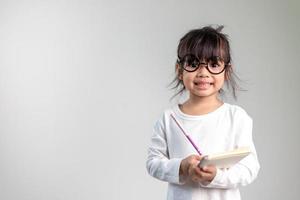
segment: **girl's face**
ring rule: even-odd
[[[225,70],[221,73],[216,75],[209,72],[205,66],[200,66],[196,71],[192,72],[188,72],[184,70],[183,69],[183,74],[179,75],[179,79],[182,80],[185,87],[190,93],[190,98],[195,97],[213,97],[217,98],[218,96],[219,91],[223,86],[225,79]]]

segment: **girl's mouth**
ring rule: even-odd
[[[213,85],[213,83],[207,82],[196,82],[193,84],[198,85]]]
[[[205,90],[208,89],[212,84],[213,86],[213,83],[207,82],[196,82],[194,83],[196,87],[197,88],[201,90]]]

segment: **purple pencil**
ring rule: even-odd
[[[202,156],[202,154],[198,147],[197,146],[189,136],[184,130],[182,127],[173,115],[171,113],[171,116],[178,126],[189,141],[193,146],[200,156],[201,154]]]

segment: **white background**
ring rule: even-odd
[[[242,199],[297,199],[300,185],[299,176],[300,159],[299,154],[300,85],[299,80],[300,68],[299,63],[300,39],[300,4],[297,0],[279,1],[237,1],[233,0],[213,1],[187,0],[117,1],[67,0],[13,1],[0,1],[0,200],[75,200],[164,199],[166,195],[166,184],[151,177],[147,174],[145,166],[146,155],[153,124],[163,111],[177,101],[169,102],[173,92],[167,86],[173,80],[177,45],[180,38],[189,30],[212,24],[225,24],[224,32],[229,35],[232,48],[233,63],[243,82],[243,87],[249,91],[240,93],[236,102],[228,101],[244,107],[254,120],[253,135],[262,168],[258,178],[254,183],[242,189]]]

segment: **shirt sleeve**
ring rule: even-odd
[[[153,133],[150,141],[150,145],[148,149],[148,157],[146,163],[146,167],[149,174],[157,179],[171,183],[178,184],[183,184],[179,179],[179,172],[180,164],[182,159],[180,158],[175,158],[169,159],[169,156],[166,135],[165,130],[163,126],[162,121],[157,121],[153,129]]]
[[[228,169],[217,169],[217,173],[213,180],[209,183],[205,183],[201,184],[202,187],[213,188],[221,188],[226,189],[231,188],[235,188],[240,186],[244,186],[249,184],[256,178],[260,168],[254,144],[252,138],[252,119],[247,115],[246,117],[242,117],[241,120],[237,120],[239,125],[236,131],[237,131],[236,142],[236,147],[240,147],[249,146],[251,151],[251,153],[234,166]]]

